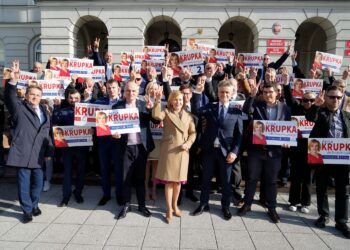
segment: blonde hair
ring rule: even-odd
[[[263,122],[259,121],[255,121],[254,124],[253,129],[254,127],[254,130],[259,126],[261,125],[262,127],[262,132],[265,132],[265,127]]]
[[[321,148],[321,144],[318,140],[314,139],[312,139],[308,144],[308,150],[310,151],[311,150],[311,146],[314,144],[317,144],[318,148],[318,152],[319,152]]]
[[[96,115],[96,122],[97,124],[97,119],[103,117],[104,117],[107,122],[107,114],[104,112],[98,112]]]
[[[172,91],[168,98],[168,106],[167,104],[168,109],[174,110],[173,109],[171,105],[174,100],[179,96],[181,96],[179,95],[183,96],[182,92],[178,90],[174,90],[176,91]]]

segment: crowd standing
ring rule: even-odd
[[[266,145],[266,139],[263,135],[263,123],[252,124],[254,120],[271,121],[290,121],[292,116],[301,115],[315,123],[309,138],[350,138],[350,94],[346,90],[346,83],[349,73],[348,67],[339,79],[334,78],[331,69],[321,70],[315,66],[308,73],[310,79],[324,79],[323,90],[318,94],[301,91],[297,84],[292,88],[288,80],[290,73],[283,65],[287,58],[291,56],[293,72],[297,78],[306,78],[297,63],[297,53],[289,45],[285,53],[275,62],[271,62],[268,54],[264,55],[262,69],[245,67],[242,56],[228,58],[228,63],[217,62],[211,50],[204,62],[204,72],[193,76],[191,69],[179,66],[179,56],[164,46],[165,64],[158,75],[154,67],[147,65],[147,60],[142,61],[141,68],[136,69],[133,64],[133,55],[128,61],[126,53],[122,53],[119,66],[112,66],[115,61],[113,53],[107,51],[103,58],[99,52],[99,38],[89,48],[89,58],[93,60],[95,66],[105,66],[105,82],[95,82],[90,78],[83,78],[68,74],[68,60],[62,60],[59,69],[57,58],[51,57],[45,67],[50,70],[59,70],[59,75],[71,79],[65,90],[65,100],[57,98],[49,100],[43,99],[41,86],[32,83],[25,90],[16,88],[20,72],[19,61],[14,61],[11,69],[4,72],[5,93],[1,93],[1,101],[6,105],[9,115],[11,144],[6,165],[16,167],[19,199],[23,214],[23,223],[28,223],[43,212],[39,208],[40,192],[49,190],[54,166],[63,164],[62,200],[57,206],[68,206],[72,194],[78,203],[84,203],[83,192],[89,152],[93,155],[93,165],[100,168],[102,195],[97,205],[103,206],[112,199],[111,182],[115,185],[115,198],[121,209],[116,212],[116,219],[123,219],[131,209],[130,204],[133,186],[135,186],[139,213],[147,217],[153,215],[146,206],[145,199],[157,199],[156,185],[163,185],[166,199],[166,210],[165,221],[170,224],[173,216],[181,217],[182,185],[186,193],[186,197],[198,205],[191,214],[196,217],[209,209],[210,194],[213,187],[212,178],[216,177],[216,184],[221,194],[221,207],[224,220],[230,220],[232,216],[230,209],[231,204],[238,207],[238,216],[245,216],[251,209],[258,182],[260,182],[260,203],[267,208],[268,214],[272,222],[277,223],[281,220],[276,210],[278,178],[286,178],[290,163],[290,177],[289,210],[295,211],[300,207],[302,213],[309,213],[312,178],[316,180],[317,205],[319,216],[314,225],[324,228],[329,221],[329,210],[327,192],[329,182],[334,181],[335,191],[335,227],[343,233],[345,237],[350,238],[350,230],[347,225],[349,196],[349,165],[322,164],[316,153],[320,146],[316,143],[308,147],[308,140],[300,136],[296,147]],[[93,135],[93,146],[65,147],[65,141],[53,143],[53,136],[60,138],[60,129],[52,130],[52,126],[74,126],[74,108],[77,103],[109,105],[114,109],[137,108],[139,115],[139,132],[101,136]],[[163,126],[162,139],[153,139],[150,124]],[[36,61],[33,71],[39,79],[44,79],[43,65]],[[195,187],[194,175],[199,176],[200,198],[196,197],[193,191]],[[129,79],[124,81],[121,76],[123,65],[128,67]],[[308,164],[308,153],[316,152],[312,157],[316,164]],[[244,196],[241,190],[242,170],[245,177]],[[106,117],[101,116],[95,121],[104,124]],[[243,108],[237,108],[236,101],[244,101]],[[277,73],[281,75],[282,81],[278,84],[276,78]],[[100,134],[110,129],[102,125]],[[152,192],[149,191],[149,181],[152,181]],[[0,120],[8,119],[1,115]]]

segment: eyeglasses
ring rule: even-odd
[[[262,60],[269,60],[271,58],[265,58]]]
[[[327,97],[333,100],[335,99],[340,100],[342,99],[342,96],[328,96],[327,94]]]
[[[305,98],[307,99],[302,99],[302,102],[305,103],[311,102],[311,103],[315,102],[315,99],[309,99]]]
[[[136,78],[137,81],[140,81],[142,79],[140,78]]]

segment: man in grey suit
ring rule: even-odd
[[[19,200],[24,214],[23,219],[23,224],[32,221],[32,216],[37,216],[42,213],[38,206],[43,183],[43,175],[42,166],[45,159],[50,159],[53,155],[53,147],[52,138],[50,134],[51,123],[45,107],[40,104],[42,96],[42,90],[39,86],[35,85],[28,86],[25,96],[23,101],[17,98],[16,93],[16,85],[19,78],[19,62],[14,60],[10,80],[6,85],[5,90],[5,103],[14,123],[14,131],[7,162],[7,166],[12,166],[17,168],[17,179]]]

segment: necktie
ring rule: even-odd
[[[224,105],[222,105],[220,106],[219,121],[221,125],[224,123]]]
[[[189,105],[186,105],[186,111],[191,112],[190,107]]]
[[[40,110],[39,106],[34,108],[36,109],[35,110],[38,117],[40,121],[40,123],[42,123],[41,114],[40,115]]]

